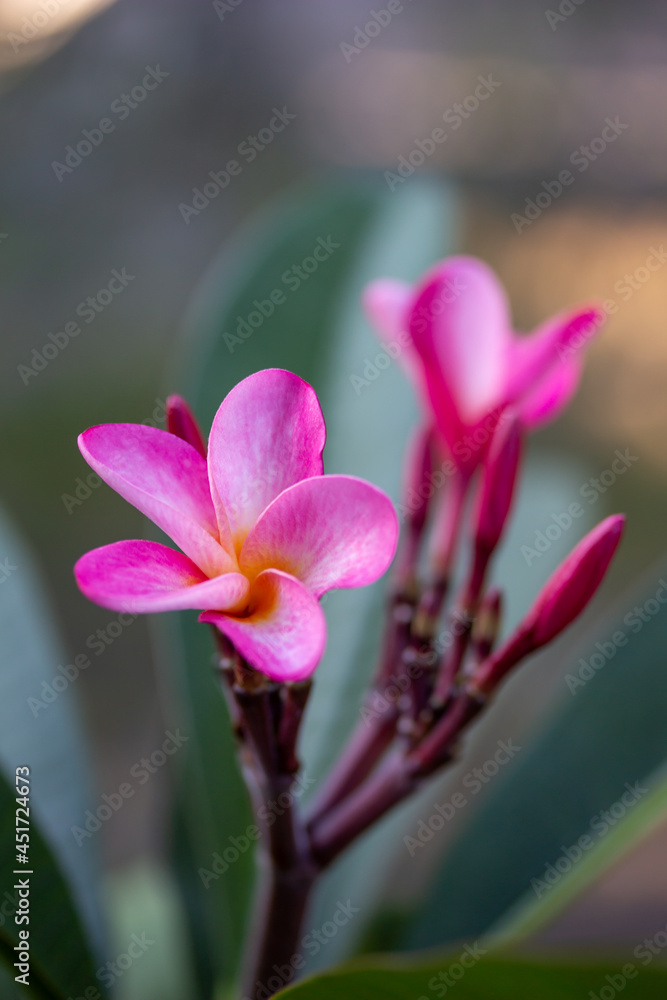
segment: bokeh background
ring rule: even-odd
[[[459,250],[480,255],[495,268],[508,288],[518,329],[529,329],[553,311],[593,298],[611,302],[608,326],[592,347],[581,391],[565,418],[538,436],[533,451],[579,468],[582,482],[608,468],[618,448],[638,458],[599,501],[594,514],[625,510],[631,518],[627,539],[606,594],[611,598],[652,570],[667,548],[667,251],[667,9],[646,0],[586,0],[577,4],[518,2],[409,0],[362,50],[347,49],[373,9],[365,3],[247,0],[228,5],[178,0],[55,0],[44,9],[34,0],[2,0],[0,8],[0,321],[2,352],[0,383],[0,500],[32,546],[56,608],[69,658],[84,649],[87,636],[109,623],[109,613],[86,602],[75,588],[70,566],[83,551],[116,538],[141,536],[142,518],[103,485],[70,502],[88,471],[75,446],[78,432],[97,422],[161,419],[187,303],[212,258],[254,211],[304,179],[353,177],[390,187],[385,178],[483,78],[498,81],[494,90],[404,183],[446,179],[453,184],[460,218]],[[98,789],[116,789],[134,763],[158,744],[165,727],[164,700],[145,619],[138,620],[76,682]],[[663,827],[555,923],[542,943],[632,945],[667,920],[667,829]],[[146,856],[159,863],[167,848],[165,810],[170,780],[165,770],[107,824],[100,838],[106,865],[119,872]],[[185,221],[179,206],[271,119],[276,107],[296,117],[205,210]],[[124,268],[134,279],[69,346],[27,381],[20,370],[75,315],[78,303],[107,286],[112,270]],[[116,126],[78,165],[58,177],[54,162],[109,115]],[[512,218],[569,167],[575,180],[535,218],[517,227]],[[166,76],[122,119],[111,107],[157,66]],[[608,119],[619,124],[614,142],[596,143]]]

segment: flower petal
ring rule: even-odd
[[[437,408],[439,403],[449,409],[453,406],[464,424],[471,425],[501,403],[507,371],[510,323],[505,294],[494,273],[482,262],[470,257],[460,256],[447,259],[431,270],[422,284],[411,311],[410,332],[416,349],[422,358],[432,404]]]
[[[322,657],[326,643],[326,621],[322,609],[310,591],[293,577],[278,570],[270,569],[260,574],[253,583],[251,591],[252,612],[245,618],[209,611],[201,615],[199,620],[213,624],[228,637],[244,658],[256,669],[273,679],[282,682],[303,680],[311,675]]]
[[[511,348],[511,361],[508,379],[507,400],[513,402],[532,390],[536,383],[546,377],[552,370],[580,356],[583,348],[600,331],[605,315],[603,311],[594,307],[559,315],[549,320],[529,336],[516,338]]]
[[[214,500],[218,498],[226,514],[238,553],[247,534],[263,511],[284,489],[305,478],[322,475],[322,453],[325,442],[325,424],[317,397],[311,386],[292,373],[278,369],[259,371],[239,383],[225,398],[214,419],[209,440],[209,472]]]
[[[379,279],[367,285],[363,292],[362,301],[367,316],[384,347],[392,347],[391,357],[397,357],[407,374],[412,379],[421,401],[427,401],[427,395],[421,361],[409,334],[410,305],[414,296],[414,291],[411,286],[404,282],[392,279]]]
[[[554,419],[560,414],[575,393],[580,381],[583,365],[583,357],[573,357],[565,360],[554,368],[531,389],[516,402],[515,407],[524,425],[529,428],[534,428]]]
[[[408,327],[408,310],[413,294],[412,287],[407,283],[393,279],[379,279],[370,283],[364,290],[362,300],[368,319],[377,330],[381,336],[395,341]]]
[[[129,540],[118,542],[92,550],[79,559],[74,570],[78,585],[86,597],[104,607],[134,614],[184,609],[241,609],[248,600],[249,586],[247,579],[239,573],[226,573],[209,580],[187,556],[166,546],[150,541]]]
[[[221,546],[208,482],[206,462],[189,443],[170,433],[150,426],[130,424],[110,424],[92,427],[79,436],[79,447],[84,458],[106,483],[160,527],[209,576],[236,569],[235,559]]]
[[[343,475],[328,475],[299,482],[279,495],[262,515],[248,536],[239,557],[240,570],[251,577],[270,567],[280,569],[296,577],[318,596],[331,588],[364,586],[373,582],[386,571],[394,556],[398,534],[398,520],[391,500],[380,490],[363,480]]]

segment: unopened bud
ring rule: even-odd
[[[489,554],[496,548],[509,515],[517,479],[521,449],[521,433],[518,419],[514,415],[510,419],[502,421],[497,428],[485,459],[475,518],[475,541],[478,548]]]
[[[484,664],[473,680],[474,686],[482,692],[489,692],[515,664],[559,635],[584,609],[599,587],[620,541],[625,521],[624,515],[611,515],[584,537],[546,583],[529,613],[506,644]]]
[[[203,436],[195,417],[186,401],[178,395],[170,395],[167,400],[167,430],[190,444],[206,459],[207,455],[207,447]]]

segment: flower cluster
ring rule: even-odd
[[[503,594],[487,582],[489,566],[509,518],[520,468],[523,435],[561,411],[579,383],[583,346],[600,327],[601,313],[593,307],[557,317],[526,338],[512,333],[505,296],[493,273],[479,261],[459,256],[438,264],[414,289],[395,281],[377,281],[366,290],[365,305],[381,336],[408,338],[404,361],[422,403],[423,419],[408,455],[404,480],[406,523],[392,576],[380,658],[358,727],[304,815],[287,795],[299,766],[296,744],[313,674],[326,644],[326,622],[318,599],[331,588],[363,586],[377,580],[394,560],[399,522],[389,497],[364,480],[323,473],[324,421],[314,390],[297,376],[282,370],[259,371],[236,386],[220,404],[207,445],[187,404],[177,396],[167,402],[167,430],[129,424],[94,426],[79,437],[80,450],[97,474],[166,533],[181,550],[151,541],[121,541],[90,551],[75,564],[76,579],[84,595],[108,608],[136,613],[182,609],[200,609],[200,620],[214,626],[220,649],[219,669],[244,758],[244,776],[260,810],[283,794],[291,805],[264,825],[268,883],[257,933],[249,941],[249,993],[262,997],[273,970],[295,951],[309,894],[318,874],[363,832],[453,757],[462,733],[508,673],[521,661],[560,634],[583,610],[600,585],[622,535],[623,516],[610,516],[587,535],[555,572],[513,634],[498,644]],[[463,585],[450,599],[454,569],[462,562]],[[389,702],[383,695],[391,686],[400,695]],[[435,471],[448,468],[435,489]],[[442,644],[440,625],[451,641]]]
[[[86,596],[107,608],[138,613],[193,608],[201,610],[200,620],[214,625],[249,666],[278,682],[309,678],[320,660],[326,641],[326,622],[318,600],[330,588],[362,586],[375,581],[391,564],[397,541],[397,520],[391,501],[376,487],[355,477],[323,475],[324,420],[314,390],[294,374],[278,369],[258,372],[237,385],[222,403],[214,420],[207,446],[185,401],[173,395],[167,404],[168,431],[130,423],[92,427],[79,437],[80,451],[98,475],[157,524],[182,551],[151,541],[121,541],[87,552],[75,566],[76,580]],[[558,414],[576,389],[582,366],[582,346],[601,326],[602,313],[591,307],[552,318],[529,337],[513,334],[504,290],[488,267],[474,258],[454,257],[439,263],[415,288],[386,278],[372,283],[364,295],[366,310],[382,337],[409,331],[410,347],[402,356],[423,405],[424,421],[407,462],[406,491],[414,494],[430,476],[437,460],[445,456],[454,470],[443,496],[412,511],[396,573],[394,603],[407,603],[409,620],[383,669],[430,650],[446,596],[469,493],[477,483],[472,517],[474,541],[469,580],[452,613],[472,623],[482,608],[486,636],[472,636],[472,627],[458,630],[458,642],[417,698],[419,711],[445,703],[463,668],[471,637],[479,660],[466,683],[486,692],[519,660],[553,638],[581,611],[600,583],[620,536],[623,518],[610,517],[585,539],[554,576],[519,629],[502,650],[492,652],[499,615],[499,594],[483,595],[486,570],[508,518],[518,472],[522,434]],[[430,507],[436,509],[428,553],[429,582],[420,589],[415,572]]]

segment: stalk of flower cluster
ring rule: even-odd
[[[484,462],[476,509],[473,514],[474,532],[474,546],[470,572],[454,615],[464,625],[456,630],[454,644],[442,667],[434,691],[434,704],[444,704],[449,696],[451,688],[463,664],[480,602],[489,564],[502,536],[509,517],[517,483],[521,453],[521,434],[519,422],[515,417],[509,416],[499,424]]]
[[[180,397],[169,397],[165,431],[123,424],[92,427],[78,439],[83,456],[104,480],[166,531],[183,552],[142,540],[119,541],[84,554],[74,570],[82,593],[108,608],[125,610],[128,600],[140,612],[199,608],[201,621],[214,625],[219,647],[219,670],[239,746],[240,763],[263,833],[257,854],[263,876],[245,958],[246,997],[263,1000],[270,994],[276,966],[291,968],[308,899],[318,875],[360,835],[456,755],[464,731],[506,675],[524,658],[555,637],[580,613],[598,587],[621,537],[622,517],[609,518],[583,540],[553,576],[514,635],[495,651],[501,594],[486,590],[486,572],[508,517],[519,461],[519,426],[510,420],[494,421],[495,434],[489,448],[487,421],[469,427],[458,410],[460,390],[471,393],[475,367],[463,364],[447,337],[440,345],[423,343],[435,431],[427,428],[418,435],[407,466],[407,525],[391,588],[382,650],[365,715],[307,818],[301,815],[292,787],[299,768],[297,743],[313,672],[325,649],[326,621],[318,600],[329,589],[370,584],[386,571],[396,548],[397,518],[390,500],[382,491],[354,477],[324,476],[322,462],[326,426],[313,388],[281,368],[253,374],[233,389],[218,408],[207,446],[190,409]],[[544,365],[571,327],[561,321],[536,337],[534,351],[514,346],[524,376],[539,362],[545,381],[537,408],[528,394],[521,422],[567,398],[576,370],[550,372]],[[449,618],[455,641],[441,644],[436,632],[444,608],[471,490],[478,480],[467,575]],[[502,319],[502,304],[478,265],[462,262],[476,310],[485,301],[494,322]],[[434,462],[446,442],[453,456],[470,438],[480,444],[467,461],[453,462],[445,493],[436,496]],[[471,312],[448,299],[447,323],[466,333],[458,347],[467,347]],[[511,378],[498,396],[503,414],[518,391]],[[258,475],[274,452],[284,457],[265,479]],[[428,564],[427,584],[420,584],[419,564]],[[420,326],[415,322],[412,338],[419,349]],[[488,357],[506,360],[505,346]],[[446,381],[458,369],[460,386]]]
[[[276,966],[281,967],[295,954],[308,900],[319,869],[313,859],[310,842],[292,789],[299,764],[296,754],[296,744],[301,720],[310,690],[310,683],[287,685],[271,683],[251,669],[236,655],[232,674],[227,670],[225,675],[238,710],[245,776],[257,815],[266,817],[259,852],[260,883],[253,912],[253,923],[247,936],[247,951],[244,957],[244,996],[252,1000],[263,1000],[270,991],[267,983],[276,976]]]
[[[422,538],[434,494],[423,489],[431,484],[434,456],[433,430],[429,427],[420,427],[409,446],[405,465],[402,509],[406,514],[403,534],[393,570],[379,660],[367,698],[367,707],[342,752],[309,810],[309,817],[322,817],[359,786],[366,779],[393,741],[399,716],[398,705],[393,705],[378,715],[372,711],[373,697],[383,698],[383,692],[405,665],[401,658],[409,642],[418,594],[417,566]]]
[[[363,718],[306,817],[302,816],[291,790],[299,767],[297,741],[311,685],[307,682],[276,683],[248,665],[227,637],[215,628],[220,654],[220,670],[238,740],[243,773],[257,814],[266,819],[258,856],[261,878],[244,964],[245,998],[263,1000],[273,991],[269,985],[297,952],[301,928],[310,895],[320,873],[364,832],[456,756],[462,734],[486,704],[489,695],[519,661],[552,639],[579,614],[599,585],[620,539],[623,518],[610,518],[584,539],[550,580],[522,624],[500,650],[494,653],[501,603],[499,590],[484,591],[487,570],[507,522],[518,475],[521,445],[518,420],[511,418],[500,421],[483,461],[472,518],[469,574],[449,616],[455,641],[444,656],[439,655],[435,633],[447,595],[473,478],[470,469],[454,471],[443,496],[436,499],[432,473],[437,447],[431,429],[420,431],[410,452],[406,474],[407,524],[392,580],[382,650],[371,691],[380,698],[393,682],[403,694],[384,710]],[[169,397],[168,428],[206,456],[206,444],[188,407],[179,397]],[[429,518],[435,506],[435,523],[429,545],[429,582],[419,586],[418,567]],[[415,505],[411,498],[427,497]]]

